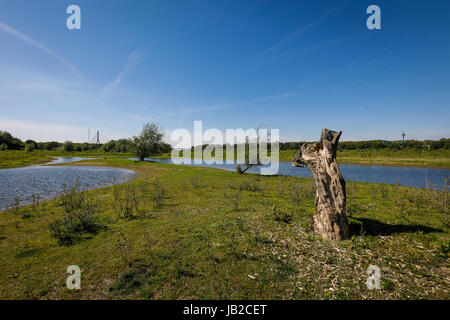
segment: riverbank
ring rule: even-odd
[[[450,150],[443,150],[420,151],[403,150],[398,151],[378,150],[365,150],[361,151],[351,150],[338,151],[338,162],[344,164],[376,165],[383,166],[401,166],[431,168],[437,168],[450,169]],[[135,157],[135,155],[128,153],[112,153],[97,151],[82,152],[46,151],[36,150],[32,152],[18,151],[12,151],[0,151],[0,169],[19,167],[30,165],[41,164],[49,162],[56,157],[77,157],[126,158]],[[297,150],[280,150],[280,161],[291,162]],[[151,156],[154,158],[171,158],[170,152],[156,156]]]
[[[372,150],[366,149],[368,150],[348,150],[338,151],[337,156],[338,163],[345,164],[372,165],[383,166],[398,166],[411,167],[434,168],[450,169],[450,150],[441,149],[437,150],[422,151],[418,150]],[[280,150],[279,155],[279,161],[286,162],[292,162],[293,159],[298,150]],[[170,157],[169,153],[160,157]],[[223,157],[226,158],[226,152]]]
[[[133,170],[139,174],[138,178],[120,187],[109,187],[86,192],[95,207],[95,218],[99,228],[96,233],[84,235],[69,245],[63,245],[49,233],[49,224],[64,217],[67,207],[59,199],[0,213],[0,248],[3,256],[0,265],[0,299],[284,299],[446,299],[449,291],[449,269],[448,254],[450,245],[448,207],[444,193],[380,184],[348,182],[347,189],[352,239],[337,243],[323,240],[307,233],[308,224],[314,211],[314,187],[310,179],[291,177],[264,177],[201,167],[192,167],[114,159],[98,159],[69,164],[116,167]],[[81,267],[81,290],[69,291],[65,286],[67,266],[74,264]],[[366,269],[370,264],[380,266],[382,290],[368,290],[365,284],[367,278]],[[133,205],[126,207],[127,199],[133,199]]]
[[[80,151],[67,152],[63,151],[51,151],[35,150],[31,152],[26,152],[22,150],[9,150],[5,151],[0,151],[0,169],[22,167],[32,165],[44,164],[50,162],[58,157],[74,157],[93,158],[97,158],[132,157],[132,154],[124,153],[110,153],[102,152],[97,150],[84,152]]]
[[[387,166],[405,166],[410,167],[437,168],[450,169],[450,150],[444,150],[419,151],[401,150],[397,151],[379,150],[365,150],[361,151],[351,150],[346,150],[342,151],[338,151],[337,158],[339,163],[348,164],[370,165]],[[296,151],[282,151],[279,158],[288,161],[295,155]]]

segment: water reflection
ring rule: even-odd
[[[96,167],[86,166],[46,166],[41,165],[30,167],[0,170],[0,210],[7,208],[13,202],[15,197],[20,197],[22,205],[31,203],[32,195],[40,195],[41,199],[50,199],[56,196],[63,190],[64,186],[71,187],[78,178],[83,189],[91,189],[108,186],[118,182],[128,181],[132,179],[137,175],[134,171],[117,168]],[[51,163],[58,163],[78,161],[85,158],[61,158]]]
[[[396,184],[397,180],[400,185],[421,188],[425,188],[427,179],[429,186],[436,187],[442,190],[446,178],[450,176],[450,170],[446,169],[425,168],[405,167],[383,166],[372,166],[360,165],[340,164],[339,166],[342,174],[346,180],[366,182]],[[292,167],[291,162],[280,162],[278,174],[281,175],[301,177],[311,177],[311,173],[305,168]],[[235,171],[236,164],[188,164],[185,165],[190,165],[219,168],[230,171]],[[173,164],[172,159],[159,159],[147,159],[150,161]],[[252,167],[246,172],[259,173],[260,168],[256,167]]]

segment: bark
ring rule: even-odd
[[[324,238],[332,240],[343,240],[349,238],[349,230],[347,218],[345,181],[340,172],[336,158],[336,153],[338,144],[342,131],[338,132],[333,131],[323,128],[320,140],[316,143],[308,144],[304,144],[294,158],[292,165],[298,167],[306,167],[312,172],[316,186],[316,212],[310,224],[310,230],[316,234],[320,235]]]

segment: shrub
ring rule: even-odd
[[[6,143],[2,143],[0,146],[0,151],[6,151],[8,149],[8,145]]]
[[[82,190],[81,185],[79,179],[76,179],[74,185],[68,190],[65,184],[61,192],[60,192],[58,201],[60,206],[64,208],[67,213],[75,209],[79,209],[83,207],[90,206],[90,203],[86,192]]]
[[[136,185],[132,184],[122,184],[124,185],[115,184],[113,192],[114,198],[114,209],[116,213],[120,216],[122,216],[128,219],[134,218],[135,212],[137,213],[139,209],[139,200],[136,189]]]
[[[35,148],[33,144],[26,144],[25,147],[25,152],[30,152],[34,151]]]
[[[63,150],[67,152],[72,152],[74,150],[74,146],[73,142],[69,141],[65,141],[63,145]]]
[[[19,150],[23,148],[23,144],[21,140],[17,138],[12,136],[9,132],[0,130],[0,145],[2,144],[6,144],[7,148],[10,150]]]
[[[96,216],[95,218],[93,207],[87,206],[70,212],[66,212],[63,218],[50,223],[48,227],[52,237],[56,238],[61,245],[71,245],[80,240],[83,234],[97,234],[102,227],[97,221]]]
[[[288,223],[292,222],[293,216],[291,213],[287,212],[281,211],[274,205],[269,208],[268,215],[274,219],[275,221]]]
[[[154,202],[156,207],[160,207],[161,206],[166,194],[166,190],[164,185],[159,180],[155,180],[153,183],[152,201]]]

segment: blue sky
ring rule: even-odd
[[[168,133],[178,128],[193,130],[193,120],[202,120],[204,129],[249,128],[266,125],[270,128],[279,128],[282,140],[317,140],[322,127],[344,131],[342,140],[399,139],[403,129],[409,138],[436,139],[450,136],[450,1],[355,0],[331,1],[258,1],[179,0],[175,1],[69,0],[0,0],[0,130],[6,130],[23,139],[83,141],[87,139],[87,129],[100,130],[103,141],[137,134],[145,122],[158,121]],[[66,8],[73,3],[79,5],[82,13],[82,30],[66,29]],[[381,9],[381,30],[367,30],[366,25],[366,7],[376,3]]]

